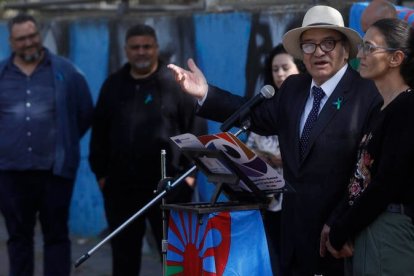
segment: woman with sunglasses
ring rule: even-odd
[[[349,257],[353,255],[352,262],[347,261],[347,267],[353,275],[414,275],[414,267],[411,263],[414,259],[414,93],[414,64],[413,49],[414,45],[413,31],[406,22],[398,19],[382,19],[373,24],[368,30],[358,52],[361,76],[374,81],[383,99],[383,103],[372,113],[370,121],[360,144],[354,172],[350,179],[347,194],[343,201],[333,213],[322,230],[320,253],[324,257],[327,249],[336,258]]]

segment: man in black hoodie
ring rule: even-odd
[[[92,130],[89,158],[92,170],[95,174],[104,197],[105,210],[110,230],[113,231],[152,199],[161,176],[160,159],[161,148],[167,151],[167,176],[175,176],[189,167],[174,145],[170,141],[169,137],[188,132],[198,135],[205,131],[205,124],[194,116],[195,103],[191,97],[182,93],[163,62],[159,58],[159,47],[154,29],[146,25],[136,25],[127,30],[125,50],[128,61],[121,69],[109,76],[102,86],[96,108]],[[150,209],[112,239],[113,276],[138,275],[140,269],[142,241],[145,231],[145,219],[148,219],[160,250],[162,235],[162,220],[159,205]],[[190,200],[192,188],[182,184],[179,201]],[[191,187],[195,179],[190,177],[185,180]]]

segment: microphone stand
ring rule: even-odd
[[[167,236],[167,217],[165,208],[161,208],[162,212],[162,238],[161,247],[163,266],[162,264],[163,272],[163,276],[167,275],[166,274],[166,257],[168,245]],[[162,149],[161,152],[161,182],[162,184],[163,180],[167,179],[166,172],[166,150]],[[161,206],[164,207],[166,202],[166,198],[162,198],[162,201]],[[166,186],[165,188],[169,189],[170,181],[167,181]]]
[[[76,260],[74,267],[76,268],[78,267],[87,260],[102,246],[125,228],[132,222],[160,200],[164,198],[169,191],[173,189],[178,185],[183,182],[183,180],[194,172],[198,168],[194,165],[185,172],[178,178],[174,182],[169,185],[170,181],[168,181],[163,190],[154,198],[143,207],[139,210],[116,229],[105,237],[105,238],[86,253]],[[245,131],[247,131],[250,126],[250,119],[244,120],[240,129],[234,134],[236,137]],[[163,264],[164,262],[164,256],[167,252],[163,253]],[[165,269],[163,266],[163,273]],[[167,248],[167,243],[165,245]],[[164,247],[164,240],[163,245]]]
[[[166,195],[168,191],[177,185],[189,175],[196,170],[196,166],[193,166],[186,172],[165,189],[161,192],[136,213],[132,216],[116,229],[112,233],[108,234],[105,238],[90,250],[79,258],[75,263],[75,267],[77,267],[87,260],[94,252],[120,232],[138,217],[151,207]]]

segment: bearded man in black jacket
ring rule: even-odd
[[[105,210],[110,230],[113,231],[152,199],[161,176],[160,159],[161,148],[167,151],[167,176],[174,176],[185,170],[189,165],[178,152],[176,147],[171,143],[169,137],[188,132],[198,135],[205,132],[206,126],[204,122],[194,116],[195,103],[191,97],[182,93],[163,62],[159,58],[159,48],[155,32],[152,27],[140,24],[132,27],[127,31],[125,50],[128,61],[120,70],[109,76],[102,86],[96,108],[92,130],[89,158],[92,170],[95,174],[104,197]],[[148,218],[160,252],[162,236],[162,220],[159,206],[154,206],[111,240],[113,267],[113,276],[138,275],[140,269],[142,241],[145,231],[145,220]],[[194,184],[194,178],[190,177],[186,179],[188,185],[181,185],[180,201],[190,200],[192,189],[188,187]]]

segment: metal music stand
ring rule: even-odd
[[[266,194],[257,187],[237,166],[234,162],[221,151],[217,150],[194,148],[183,148],[182,153],[188,158],[195,163],[197,168],[206,176],[208,181],[215,184],[215,189],[209,202],[186,203],[174,204],[166,204],[161,207],[163,208],[177,210],[194,212],[198,214],[202,214],[225,211],[247,210],[258,209],[263,209],[267,207],[269,199]],[[206,164],[206,158],[211,162],[218,162],[223,165],[229,170],[225,173],[215,172]],[[223,202],[217,202],[218,198],[221,193],[225,194],[229,201]],[[243,181],[251,191],[243,190],[239,188],[240,181]]]

